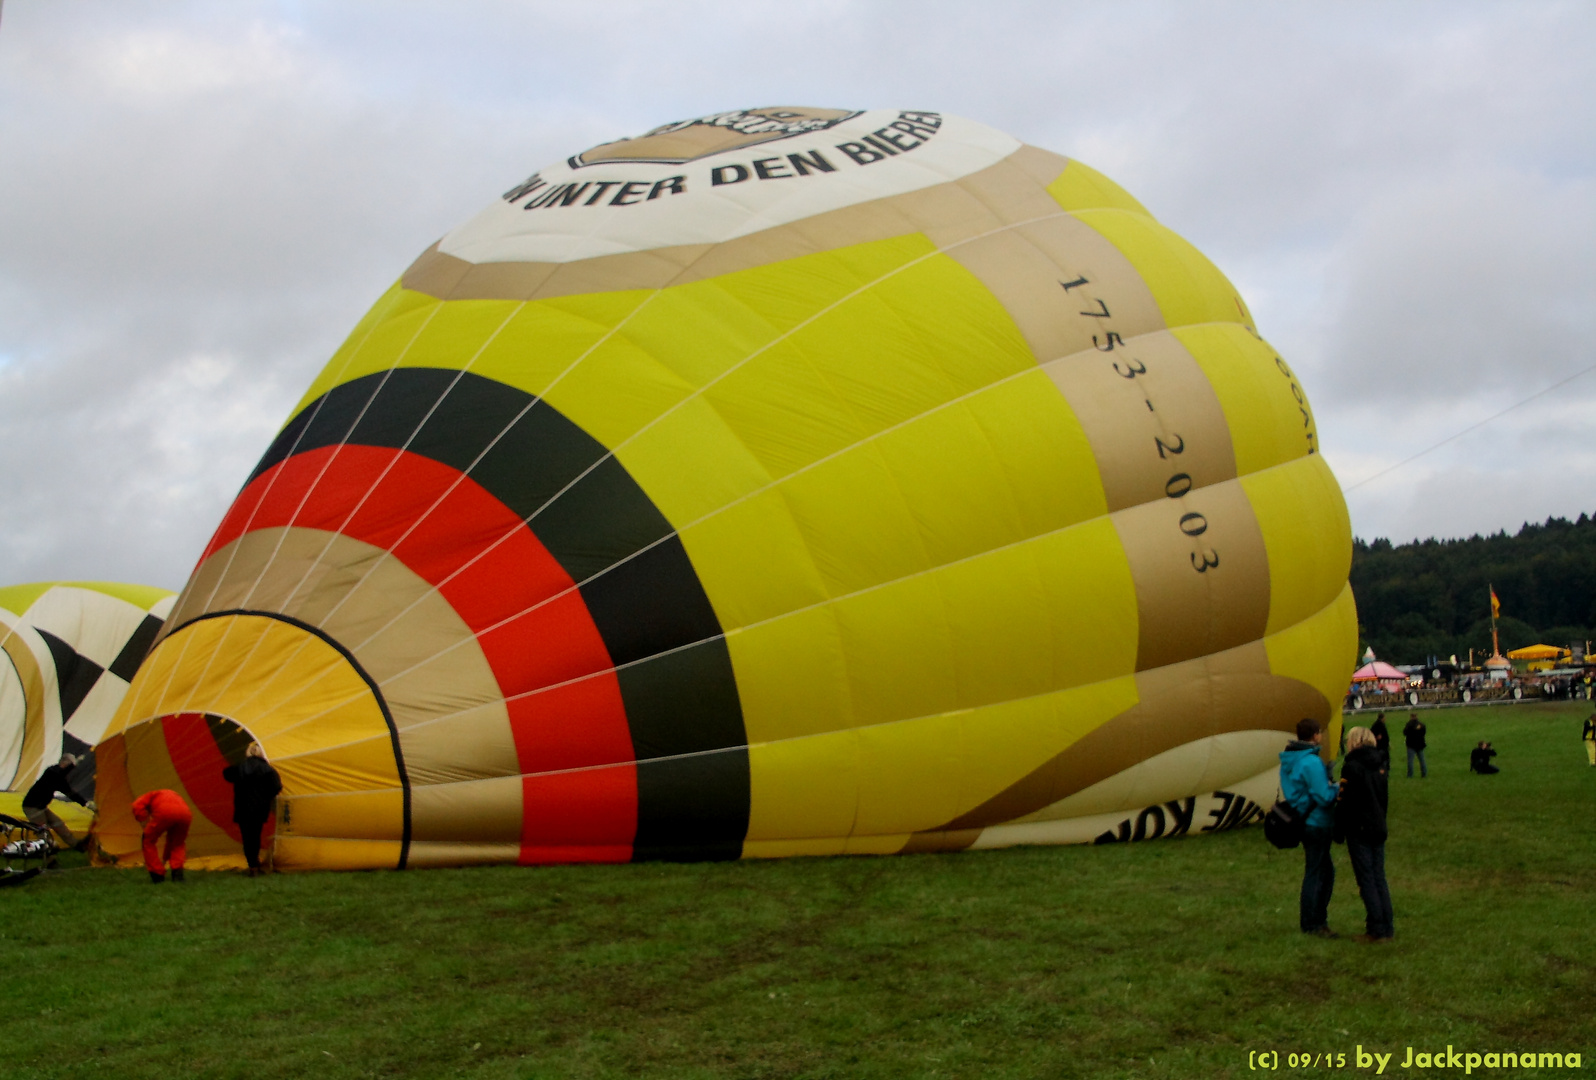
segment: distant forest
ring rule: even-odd
[[[1430,656],[1444,658],[1455,653],[1461,661],[1473,647],[1477,662],[1491,653],[1489,590],[1493,584],[1502,608],[1498,626],[1502,652],[1537,643],[1568,647],[1572,641],[1596,638],[1596,519],[1582,513],[1576,521],[1550,517],[1544,524],[1526,523],[1513,537],[1503,531],[1493,535],[1441,541],[1431,539],[1395,546],[1388,539],[1354,540],[1351,580],[1356,600],[1362,648],[1372,646],[1378,658],[1394,664],[1424,664]]]

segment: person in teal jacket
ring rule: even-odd
[[[1302,847],[1306,858],[1300,898],[1300,925],[1302,932],[1325,938],[1338,937],[1328,926],[1328,907],[1334,887],[1335,872],[1331,856],[1337,787],[1331,781],[1330,766],[1319,756],[1324,735],[1317,721],[1303,718],[1297,725],[1297,736],[1280,755],[1280,777],[1281,797],[1306,818]]]

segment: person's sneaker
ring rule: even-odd
[[[157,885],[165,882],[165,875],[151,871],[149,875],[151,883]]]
[[[180,868],[173,868],[171,871],[171,878],[174,883],[185,883],[184,869]]]
[[[1328,927],[1328,925],[1324,925],[1310,931],[1305,932],[1309,935],[1325,939],[1339,939],[1339,935]]]

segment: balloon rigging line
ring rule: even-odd
[[[439,591],[440,588],[511,536],[516,535],[523,524],[528,524],[534,518],[599,465],[613,456],[623,447],[640,436],[651,427],[660,422],[677,409],[685,405],[688,401],[701,395],[718,382],[722,380],[759,355],[767,351],[813,322],[823,317],[843,304],[894,276],[911,268],[919,263],[944,252],[1001,232],[1057,217],[1064,216],[1064,212],[1060,212],[1008,224],[961,240],[945,246],[906,262],[874,280],[863,285],[821,309],[787,330],[782,334],[758,348],[702,386],[698,387],[692,394],[688,395],[635,431],[625,440],[596,461],[538,508],[513,529],[508,532],[488,548],[481,552],[466,564],[457,569],[442,581],[434,585],[424,594],[413,601],[381,627],[353,648],[357,653],[372,641],[394,625],[428,596]],[[679,529],[671,532],[631,554],[592,575],[579,584],[574,584],[555,595],[544,599],[522,611],[507,617],[491,626],[476,632],[469,638],[463,639],[402,671],[386,677],[380,685],[389,685],[395,680],[404,676],[432,662],[468,641],[480,639],[482,635],[524,616],[580,588],[600,576],[632,559],[672,537],[681,534]],[[706,514],[683,528],[687,528],[753,497],[757,494],[821,464],[830,459],[845,453],[863,443],[884,435],[891,431],[917,420],[920,417],[911,417],[880,431],[873,433],[816,461],[808,463],[802,468],[758,489],[746,493],[738,499]],[[1035,368],[1026,368],[1012,374],[985,386],[976,388],[956,398],[940,403],[933,409],[928,411],[932,412],[945,408],[1007,381],[1033,372]],[[564,370],[556,381],[563,378],[603,342],[596,343]],[[339,602],[340,607],[369,577],[369,571],[362,578]],[[512,420],[496,437],[495,442],[505,434],[514,423],[518,421],[525,411]],[[283,670],[286,664],[281,666],[273,673],[272,680]],[[430,514],[442,500],[440,499],[425,513]],[[643,305],[639,306],[629,313],[627,319],[640,310]],[[553,384],[551,383],[539,397],[545,396]],[[620,329],[620,323],[609,332],[612,334]],[[632,663],[641,663],[653,657],[639,659]],[[595,672],[581,678],[590,678],[600,673]],[[657,290],[647,298],[651,299],[662,290]],[[327,620],[325,615],[319,624],[324,626]],[[1023,542],[1034,538],[1025,538],[1018,542]],[[515,695],[509,700],[513,700],[522,695]],[[929,562],[929,552],[921,552],[926,555]],[[481,461],[481,454],[476,461]],[[468,469],[475,466],[475,461]],[[424,417],[422,424],[426,423]],[[665,652],[676,651],[672,649]]]
[[[336,529],[329,532],[329,536],[320,553],[307,566],[300,580],[284,599],[278,603],[278,607],[287,609],[294,597],[310,578],[316,569],[322,565],[327,554],[348,525],[381,483],[398,463],[400,454],[396,453],[392,456],[382,472],[362,494],[356,505],[345,517],[344,521]],[[515,306],[512,310],[483,342],[464,367],[458,370],[444,391],[431,406],[409,435],[400,449],[400,453],[407,450],[448,395],[503,330],[526,305],[524,301]],[[254,701],[275,679],[278,674],[292,665],[309,645],[309,639],[300,641],[293,651],[280,662],[278,667],[268,679],[262,681],[251,694],[240,702],[240,706]],[[325,627],[326,623],[348,598],[377,568],[389,553],[385,550],[372,565],[367,568],[360,579],[322,618],[318,626]],[[224,695],[246,668],[256,649],[266,636],[264,630],[250,651],[234,668],[230,677],[220,690],[215,693],[217,697]],[[272,562],[268,559],[251,590],[251,596],[259,586]],[[348,436],[358,427],[359,418],[350,427],[339,447],[347,445]],[[362,410],[361,417],[380,393],[381,385],[367,402],[366,409]],[[393,543],[395,548],[413,531],[413,527]],[[414,342],[415,336],[406,348],[406,353]],[[279,704],[286,704],[294,695]],[[277,551],[274,550],[272,559],[276,557]],[[280,536],[278,551],[282,541]],[[310,425],[306,425],[307,432]],[[303,431],[299,437],[303,438]],[[228,632],[232,629],[229,625]],[[397,359],[394,366],[397,367]]]
[[[322,550],[307,568],[296,585],[278,605],[287,610],[316,568],[320,566],[338,537],[345,535],[345,530],[399,461],[399,455],[407,451],[448,396],[505,328],[526,305],[523,300],[504,318],[465,364],[457,370],[444,390],[432,404],[377,477],[360,496],[355,505],[330,534]],[[385,549],[373,565],[363,576],[369,576],[390,552]],[[318,625],[323,625],[347,598],[347,593],[327,614]],[[397,546],[410,534],[408,530],[393,546]],[[372,400],[381,392],[379,387]],[[347,437],[342,445],[347,445]]]
[[[361,407],[344,436],[335,447],[301,497],[255,581],[238,606],[247,607],[279,554],[288,529],[293,528],[321,482],[340,454],[349,445],[348,440],[358,428],[387,383],[421,335],[442,308],[441,304],[433,307],[406,343],[405,347],[389,366],[385,368],[375,391]]]
[[[428,590],[415,598],[406,607],[389,619],[386,623],[353,647],[351,651],[357,654],[379,636],[390,628],[422,602],[432,595],[438,593],[442,587],[506,541],[519,534],[521,528],[529,526],[531,521],[544,511],[549,506],[595,469],[614,456],[623,447],[640,436],[646,431],[689,402],[699,397],[713,386],[759,356],[851,300],[865,293],[886,281],[933,257],[973,242],[1014,229],[1068,215],[1065,210],[1003,225],[943,246],[909,260],[851,291],[800,321],[745,356],[734,364],[729,366],[715,377],[684,397],[640,427],[614,448],[607,448],[605,453],[553,495],[534,511],[467,562],[455,570],[438,583],[430,585]],[[663,288],[655,290],[614,327],[576,358],[557,376],[555,380],[546,386],[541,394],[506,425],[495,438],[493,442],[467,467],[466,474],[480,462],[492,445],[496,444],[532,406],[536,400],[545,399],[547,393],[559,381],[564,378],[606,341],[616,333],[653,298],[663,292]],[[563,590],[554,596],[546,598],[525,609],[473,634],[471,638],[463,639],[406,669],[385,679],[380,685],[384,685],[456,649],[467,640],[478,640],[481,635],[515,620],[577,589],[580,585],[574,585]],[[678,534],[678,529],[672,531],[582,581],[582,585],[619,566]],[[407,531],[407,536],[440,505],[449,492],[439,497]],[[341,605],[368,580],[372,567],[367,572],[340,600],[337,606]],[[292,656],[281,662],[273,673],[263,683],[273,682],[292,661]],[[997,381],[999,383],[1029,373],[1035,369],[1027,368]],[[326,623],[332,612],[328,612],[317,625],[321,628],[325,628]],[[451,492],[464,479],[464,474],[449,487]],[[380,385],[366,404],[368,408],[381,389]],[[982,387],[971,391],[961,397],[968,397],[986,388]],[[892,427],[898,427],[911,422],[916,418],[911,417]],[[866,436],[864,440],[857,440],[854,446],[866,441],[875,436]],[[938,408],[951,405],[954,401],[939,403]],[[834,456],[852,448],[846,447],[830,456]],[[251,698],[255,697],[265,688],[263,684]],[[747,493],[743,499],[754,496],[758,491]],[[818,465],[818,460],[805,467]],[[351,427],[345,438],[354,432]],[[242,668],[241,664],[235,671],[235,675]],[[874,433],[880,436],[886,431]],[[281,536],[277,542],[280,549]],[[318,478],[325,474],[325,468]],[[927,555],[929,561],[929,552],[922,552]],[[275,559],[276,549],[272,555]],[[343,370],[347,370],[347,362]],[[416,431],[421,430],[419,424]],[[260,580],[257,576],[257,586]],[[412,439],[416,432],[412,432]],[[251,521],[254,515],[252,511]]]
[[[783,619],[846,601],[917,578],[976,561],[987,556],[1019,548],[1028,544],[1045,541],[1074,529],[1090,525],[1098,519],[1091,518],[1077,521],[996,547],[977,552],[886,581],[880,582],[837,596],[831,597],[754,621],[727,631],[630,661],[504,697],[506,703],[530,698],[595,678],[602,677],[669,655],[777,622]],[[432,718],[405,727],[405,732],[456,719],[492,703],[485,702]],[[378,685],[385,685],[421,668],[474,638],[467,637],[404,670],[390,676]],[[358,693],[320,712],[304,718],[274,734],[290,731],[315,721],[363,695]],[[1263,475],[1274,470],[1290,466],[1303,459],[1298,457],[1249,474],[1249,476]],[[319,753],[369,740],[361,739],[308,752]],[[1002,702],[987,702],[980,705],[962,707],[969,709],[988,707]],[[1314,613],[1316,615],[1335,603],[1339,592],[1325,606]],[[1066,691],[1076,687],[1059,687],[1040,694]],[[1134,508],[1128,507],[1107,515],[1111,519],[1114,513],[1123,513]],[[1238,478],[1217,483],[1240,483]],[[935,717],[943,713],[933,713],[926,716]],[[545,600],[534,606],[540,606],[550,600]],[[519,615],[506,620],[511,621]]]
[[[202,611],[209,609],[215,598],[217,592],[225,581],[238,555],[239,547],[234,545],[221,572],[201,607]],[[164,704],[167,694],[193,639],[193,635],[185,635],[185,639],[160,694],[156,700]],[[369,342],[379,323],[372,321],[356,348],[349,351],[337,377],[341,378]],[[254,521],[267,493],[274,487],[279,474],[274,474],[267,484],[266,492],[252,510],[243,527],[247,530]],[[186,585],[184,591],[179,597],[168,619],[169,623],[185,606],[188,590]],[[290,454],[298,447],[311,426],[308,422],[295,438]],[[311,417],[312,423],[328,399],[327,395],[322,395],[315,404]],[[129,723],[125,722],[120,730],[125,730]],[[116,720],[113,715],[113,727]]]
[[[459,474],[433,502],[405,531],[392,545],[382,551],[377,560],[362,577],[321,619],[317,626],[324,628],[329,620],[341,607],[365,582],[380,564],[436,511],[459,486],[464,483],[471,473],[504,437],[541,401],[546,401],[547,394],[579,365],[616,335],[663,290],[655,290],[649,294],[620,320],[577,357],[534,397],[513,417],[508,421],[494,437]],[[526,522],[521,522],[506,535],[512,536],[517,534],[520,528]],[[435,587],[418,599],[418,603],[439,590]],[[425,417],[410,438],[413,439],[425,422]],[[551,502],[562,493],[563,489],[548,500]],[[490,546],[483,554],[492,549]],[[452,382],[449,389],[454,388]],[[481,350],[476,354],[480,356]],[[505,538],[501,537],[500,542]]]
[[[1035,702],[1046,698],[1104,686],[1128,678],[1134,679],[1141,672],[1130,672],[1067,687],[1058,687],[1000,701],[941,710],[915,716],[878,720],[837,729],[784,736],[780,738],[630,760],[461,779],[424,787],[445,787],[457,784],[516,778],[538,778],[705,757],[712,755],[747,751],[756,745],[788,744],[807,740],[853,734],[900,725],[933,721],[977,712],[993,706],[1024,702]],[[387,738],[387,732],[367,738],[276,757],[271,760],[280,762]],[[1327,610],[1337,601],[1333,601],[1307,618],[1312,619]],[[430,720],[404,730],[408,731],[437,721]],[[340,791],[324,793],[333,796],[349,793]],[[1067,749],[1074,740],[1059,749]]]
[[[340,451],[347,445],[347,435],[352,433],[364,417],[376,395],[375,393],[361,409],[346,435],[345,441],[339,444],[323,463],[315,481],[308,486],[295,509],[287,526],[278,535],[271,552],[248,592],[237,606],[247,607],[249,602],[254,596],[265,576],[266,571],[275,561],[291,527],[312,497],[318,484],[336,460]],[[379,390],[388,380],[401,361],[436,315],[438,308],[434,308],[420,324],[410,338],[392,366],[385,369],[379,384]],[[204,683],[205,678],[219,653],[218,649],[213,648],[199,677],[192,682],[189,695],[184,702],[184,712],[191,703],[193,696]],[[232,629],[231,625],[223,629],[223,641]],[[222,578],[219,578],[212,595],[220,588]],[[233,673],[234,679],[244,665],[240,665]],[[296,445],[303,437],[304,431],[296,439]],[[264,635],[256,643],[264,639]],[[309,430],[308,424],[305,431]]]
[[[483,459],[534,406],[544,397],[541,393],[527,403],[509,422],[505,424],[494,438],[477,456],[460,475],[454,478],[445,491],[436,498],[430,507],[419,516],[393,544],[390,549],[384,550],[373,565],[369,567],[329,611],[324,613],[317,625],[319,629],[324,629],[331,618],[344,603],[360,589],[391,552],[392,548],[396,548],[418,528],[448,497],[463,482],[469,474]],[[589,346],[566,367],[555,380],[544,387],[544,393],[600,347],[618,333],[644,307],[658,294],[659,289],[647,296],[614,326],[608,330]],[[269,677],[263,680],[248,700],[252,700],[273,683],[276,679],[298,655],[297,650],[293,655],[284,659]],[[401,617],[420,603],[439,592],[439,586],[434,586],[421,594],[395,618]],[[288,697],[284,703],[291,700],[320,681],[321,675]],[[407,446],[419,433],[425,423],[425,417],[405,442]],[[520,524],[497,541],[493,547],[519,532]],[[485,342],[474,357],[472,363],[486,349],[488,342]],[[368,401],[368,407],[380,391],[380,386]],[[511,320],[507,319],[500,325],[500,331]],[[452,389],[458,381],[458,376],[450,385],[448,389]],[[523,301],[517,308],[517,313],[527,303]],[[373,484],[367,491],[367,496],[377,486]],[[354,429],[353,425],[345,437],[345,442]],[[445,584],[455,576],[452,575],[439,584]],[[324,548],[323,555],[330,549],[331,540],[328,547]],[[362,641],[361,646],[355,646],[354,652],[366,643]],[[490,547],[480,554],[485,554],[493,549]],[[446,394],[446,390],[444,395],[440,395],[439,403]],[[437,306],[440,310],[443,306],[441,302]],[[302,648],[308,643],[300,643]],[[431,411],[427,414],[430,418]]]
[[[911,259],[851,291],[800,321],[729,366],[712,379],[703,384],[645,423],[613,448],[606,448],[606,452],[515,526],[508,530],[495,541],[438,583],[432,585],[381,627],[353,647],[351,651],[357,653],[377,637],[393,626],[419,604],[432,595],[440,591],[442,587],[501,545],[520,533],[521,528],[529,526],[534,519],[592,471],[615,456],[617,452],[685,405],[698,398],[715,385],[764,353],[843,305],[890,279],[936,256],[963,246],[1004,232],[1040,222],[1068,216],[1067,211],[1061,211],[1006,224],[951,243]],[[619,329],[649,301],[662,292],[662,288],[655,290],[624,319],[600,340],[573,361],[558,378],[563,378]],[[488,628],[474,634],[472,640],[517,618],[543,605],[544,601],[520,613],[510,616]],[[458,647],[462,641],[413,666],[412,670]],[[637,556],[645,548],[633,553],[600,573],[605,572]],[[500,439],[518,419],[529,410],[524,410],[500,432]],[[340,604],[368,579],[364,577],[340,600]],[[273,680],[283,671],[286,665],[286,660],[267,680]],[[647,547],[651,547],[669,538],[668,534]],[[367,408],[381,390],[381,386],[368,401]],[[439,503],[435,503],[426,513],[431,513]],[[565,589],[561,595],[568,594],[572,589]],[[544,389],[544,394],[552,387],[552,383]],[[346,440],[353,431],[352,427],[346,435]],[[325,627],[325,617],[319,626]],[[389,679],[400,677],[396,674]]]
[[[851,291],[800,321],[745,356],[650,420],[602,455],[530,514],[467,562],[436,583],[350,650],[356,654],[450,581],[516,535],[534,519],[595,469],[615,456],[617,452],[690,401],[695,399],[757,357],[843,305],[888,280],[933,257],[973,242],[1014,229],[1068,215],[1065,210],[1003,225],[943,246],[909,260]],[[481,635],[515,620],[572,591],[578,586],[571,586],[554,597],[550,597],[473,634],[471,638],[462,640],[384,681],[383,685],[458,648],[466,640],[478,640]],[[644,305],[662,292],[664,288],[655,290],[606,335],[573,361],[557,378],[562,379],[635,315]],[[670,538],[673,531],[586,579],[585,583]],[[369,578],[369,572],[339,600],[340,605]],[[500,431],[499,439],[530,409],[530,405]],[[266,681],[272,681],[287,667],[286,659]],[[412,526],[412,530],[442,502],[441,498]],[[554,384],[550,383],[539,397],[543,397]],[[473,468],[483,455],[479,455],[469,468]],[[325,628],[326,615],[318,626]]]
[[[601,456],[514,527],[432,588],[433,593],[520,531],[521,526],[527,526],[567,491],[637,438],[756,358],[842,306],[886,281],[929,259],[953,249],[1012,229],[1067,215],[1063,210],[1056,214],[1050,214],[1002,226],[933,250],[905,262],[828,304],[762,345],[706,382],[654,417]],[[419,602],[419,598],[382,627],[351,649],[356,653],[393,625]],[[626,558],[636,557],[638,551]]]
[[[523,526],[527,525],[544,510],[583,478],[604,462],[615,456],[617,452],[639,437],[645,432],[685,405],[690,401],[696,398],[706,392],[717,383],[728,377],[734,372],[763,353],[768,351],[786,339],[797,333],[817,320],[829,314],[837,308],[878,285],[896,275],[906,271],[924,261],[937,255],[975,241],[1012,229],[1035,223],[1041,221],[1051,219],[1055,217],[1064,216],[1064,211],[1057,214],[1050,214],[1018,222],[1011,223],[1000,227],[996,229],[989,230],[971,237],[968,237],[956,242],[937,249],[908,261],[882,275],[874,280],[863,285],[835,301],[801,321],[789,329],[763,345],[746,356],[735,364],[730,366],[715,377],[696,389],[690,394],[685,396],[670,407],[656,416],[647,423],[640,427],[624,440],[615,447],[606,451],[607,452],[586,469],[547,500],[530,515],[525,518],[513,529],[502,536],[492,545],[476,556],[469,562],[457,569],[441,582],[431,586],[427,593],[413,601],[402,611],[397,615],[392,618],[382,627],[370,635],[354,648],[358,651],[395,624],[401,618],[410,611],[428,595],[438,592],[443,584],[444,585],[475,562],[487,554],[487,552],[492,550],[498,546],[511,536],[516,535]],[[471,637],[463,639],[425,659],[414,664],[400,672],[391,675],[384,679],[381,685],[387,685],[394,681],[435,660],[456,648],[467,641],[479,639],[482,635],[519,618],[557,599],[561,596],[566,595],[597,578],[610,570],[622,565],[631,559],[636,557],[646,551],[675,535],[679,535],[680,530],[673,530],[672,532],[660,538],[636,552],[634,552],[622,559],[585,579],[580,585],[573,585],[555,596],[549,597],[514,615],[508,617],[489,627],[474,633]],[[730,503],[726,504],[721,507],[715,509],[697,519],[684,528],[690,527],[716,514],[732,507],[753,497],[761,492],[770,488],[807,470],[818,466],[826,461],[855,448],[859,445],[886,434],[891,431],[913,422],[920,418],[917,416],[908,418],[896,424],[877,432],[871,434],[862,439],[858,440],[854,443],[833,452],[833,453],[815,461],[807,464],[801,468],[761,488],[749,492]],[[688,645],[680,646],[662,652],[653,656],[642,658],[617,667],[608,669],[608,672],[595,672],[566,681],[566,682],[545,687],[515,695],[505,700],[515,700],[519,698],[542,692],[545,690],[553,689],[563,685],[568,685],[572,682],[576,682],[580,681],[618,670],[622,667],[628,667],[632,665],[649,661],[659,655],[665,655],[683,648],[688,648],[719,638],[723,638],[727,635],[723,633],[706,639],[700,642],[689,643]],[[607,333],[604,338],[597,342],[582,354],[582,356],[577,357],[557,378],[554,382],[557,382],[568,374],[589,355],[602,344],[604,340],[611,336],[616,332],[638,311],[651,299],[664,290],[654,290],[645,301],[636,308],[624,319]],[[985,391],[993,386],[998,385],[1013,378],[1017,378],[1026,374],[1032,373],[1035,369],[1031,368],[1026,368],[1012,374],[985,386],[976,388],[957,398],[944,402],[940,403],[933,409],[927,412],[933,412],[950,406],[958,402]],[[904,576],[903,578],[895,579],[891,582],[883,582],[870,586],[863,590],[859,590],[859,592],[865,592],[891,584],[935,570],[939,570],[946,566],[955,565],[960,562],[966,561],[969,558],[979,557],[981,555],[991,553],[989,552],[982,552],[971,556],[967,556],[966,559],[955,560],[950,563],[941,564],[935,567],[929,567],[923,571],[918,571],[914,574]],[[846,597],[840,597],[830,598],[813,605],[808,605],[803,608],[795,609],[790,612],[785,612],[773,617],[768,620],[762,620],[758,623],[750,624],[746,627],[740,627],[739,630],[744,629],[748,629],[774,619],[782,618],[789,614],[794,614],[802,611],[811,609],[846,598]],[[527,409],[523,409],[521,413],[511,420],[509,424],[502,429],[498,436],[495,437],[494,444],[496,444],[508,431],[526,412],[536,400],[541,400],[548,391],[555,384],[551,383],[545,388],[544,392],[534,399],[533,403],[529,403]],[[351,588],[339,602],[339,607],[345,601],[370,577],[370,569],[367,572],[355,586]],[[437,406],[436,402],[433,407],[417,426],[407,441],[406,446],[417,435]],[[1045,533],[1037,536],[1024,538],[1009,545],[1004,545],[1004,548],[1011,547],[1016,544],[1029,542],[1032,540],[1038,539],[1051,534]],[[361,414],[363,418],[365,412],[381,391],[381,383],[378,388],[368,400]],[[516,313],[512,312],[512,315],[499,325],[500,326],[493,336],[496,337],[497,335],[514,315]],[[347,443],[347,439],[353,432],[355,426],[351,426],[350,430],[346,434],[345,441],[339,444],[340,448]],[[271,678],[273,681],[284,669],[285,665],[280,665]],[[264,685],[258,687],[255,693],[251,695],[251,699],[258,697],[261,692],[265,689]],[[487,451],[485,450],[483,454],[479,454],[477,459],[468,468],[467,472],[478,463]],[[481,353],[493,339],[490,337],[489,341],[484,342],[483,346],[479,349],[476,355],[480,356]],[[439,500],[435,501],[432,507],[425,513],[430,514],[442,501],[441,497]],[[452,389],[455,384],[459,381],[460,376],[463,372],[463,369],[451,383],[449,388]],[[290,727],[298,727],[316,717],[311,717]],[[449,716],[436,718],[438,720],[451,719],[455,716],[460,715],[460,712]],[[296,509],[295,514],[296,519],[299,512],[303,507],[305,500],[301,500],[300,507]],[[423,327],[417,331],[416,335],[412,335],[411,345],[414,341],[426,324],[423,324]],[[274,559],[281,545],[281,538],[279,538],[278,547],[272,554]],[[456,480],[455,485],[451,485],[451,489],[465,478],[463,474],[461,477]],[[391,373],[394,367],[390,367],[385,373],[384,378],[386,380],[387,375]],[[351,359],[343,366],[346,371],[349,363],[353,361],[353,354],[351,354]],[[371,490],[375,488],[377,484],[373,484],[367,491],[367,496],[369,496]],[[257,578],[255,587],[258,587],[259,583],[263,576]],[[327,619],[325,615],[320,623],[324,625]],[[434,314],[443,305],[439,304],[434,310]],[[323,554],[325,555],[326,550],[330,549],[331,543],[324,549]],[[324,395],[322,403],[318,403],[318,410],[323,402],[326,400]],[[417,526],[413,525],[406,535]],[[290,699],[294,696],[299,696],[297,691]],[[424,723],[431,723],[437,721],[427,721]],[[384,556],[390,552],[384,551]],[[857,594],[847,594],[848,597]],[[302,431],[300,437],[302,438],[304,433]],[[325,715],[325,710],[323,713],[317,715]],[[492,444],[490,444],[488,449],[491,449]],[[358,417],[355,424],[358,425]],[[325,475],[325,467],[322,474]],[[258,511],[259,505],[258,503],[256,509]],[[346,523],[350,519],[346,517]],[[1004,550],[1002,548],[992,550]],[[253,594],[254,588],[253,586],[251,592]],[[1054,530],[1051,532],[1056,532],[1060,530]],[[220,580],[217,587],[220,587]],[[341,707],[341,706],[334,706],[334,708]],[[474,362],[476,357],[472,357]],[[442,395],[439,400],[441,403]],[[212,594],[214,597],[215,589]],[[237,669],[235,669],[235,678],[236,674]],[[365,344],[363,340],[362,347]],[[300,647],[303,648],[303,642]],[[478,708],[481,706],[477,706],[473,708]],[[463,712],[472,710],[463,710]],[[378,478],[380,483],[381,477]],[[317,563],[321,560],[318,558]],[[407,345],[407,349],[411,346]],[[308,492],[306,497],[308,500]],[[447,389],[444,394],[447,394]],[[417,525],[420,525],[418,520]],[[302,579],[301,585],[304,579]],[[297,592],[297,586],[295,591]]]
[[[342,379],[356,359],[366,346],[377,329],[378,323],[374,320],[368,327],[359,344],[348,353],[344,362],[335,378]],[[236,545],[229,554],[228,559],[210,592],[201,606],[202,611],[209,610],[219,589],[227,577],[237,557],[238,551]],[[315,402],[310,419],[295,437],[288,453],[293,454],[300,445],[329,399],[329,395],[323,394]],[[280,474],[273,474],[261,498],[252,509],[243,527],[247,531],[256,519],[266,496],[273,489]],[[184,606],[180,601],[174,608],[174,612]]]
[[[1349,493],[1432,452],[1537,399],[1596,369],[1595,363],[1482,420],[1430,446],[1343,489]]]

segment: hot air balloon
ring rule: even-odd
[[[44,770],[70,751],[81,759],[71,778],[80,795],[93,799],[95,765],[91,749],[104,732],[177,596],[169,590],[137,585],[97,582],[48,582],[0,587],[0,767],[0,790],[16,794],[0,796],[0,811],[20,818],[20,796]],[[87,831],[89,817],[69,807],[61,810],[74,832]]]
[[[188,846],[198,865],[241,865],[219,770],[257,738],[283,777],[275,855],[278,868],[338,868],[888,853],[1195,834],[1245,823],[1272,794],[1282,738],[1305,716],[1335,727],[1356,644],[1348,518],[1298,375],[1258,334],[1237,291],[1206,258],[1096,170],[967,120],[926,111],[778,108],[729,111],[604,144],[538,171],[422,254],[362,320],[299,402],[220,524],[101,747],[102,845],[135,860],[137,827],[120,807],[142,790],[174,788],[200,809]]]

